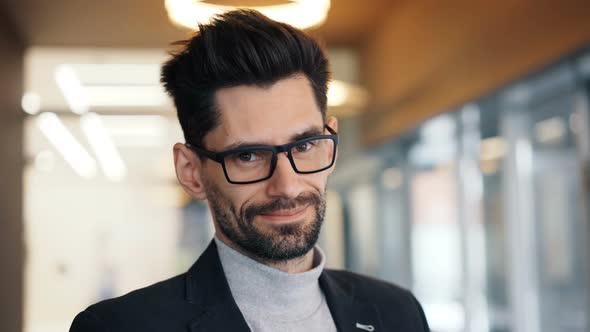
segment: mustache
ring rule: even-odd
[[[280,210],[293,209],[307,205],[318,206],[322,204],[322,197],[319,193],[308,192],[300,195],[293,199],[285,198],[278,198],[267,203],[252,205],[244,208],[242,215],[244,220],[250,223],[256,215],[267,214]]]

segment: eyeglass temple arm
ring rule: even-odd
[[[191,144],[189,143],[185,143],[185,146],[208,158],[219,162],[221,158],[219,157],[218,153],[212,152],[199,147]]]
[[[331,127],[326,124],[325,127],[332,135],[338,135],[338,133],[331,128]]]

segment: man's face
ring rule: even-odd
[[[279,153],[276,168],[271,178],[261,182],[249,184],[230,184],[226,179],[220,164],[207,159],[202,165],[201,177],[218,232],[242,249],[262,259],[280,261],[302,256],[316,244],[325,212],[325,189],[328,176],[332,169],[312,174],[297,174],[293,169],[285,153]],[[317,105],[308,79],[302,75],[281,80],[269,87],[240,86],[222,89],[216,92],[216,104],[220,113],[220,125],[209,133],[205,139],[207,149],[213,151],[224,151],[237,144],[260,145],[277,145],[289,143],[302,134],[312,132],[326,134],[321,114]],[[326,122],[336,130],[337,123],[333,117]]]

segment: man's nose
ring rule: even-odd
[[[277,197],[294,198],[300,195],[303,190],[303,187],[301,183],[301,174],[296,173],[289,160],[286,152],[277,154],[277,163],[273,174],[269,181],[267,188],[267,194],[272,197]]]

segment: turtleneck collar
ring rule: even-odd
[[[325,265],[325,257],[319,246],[314,246],[314,261],[312,270],[300,273],[287,273],[254,260],[229,247],[215,236],[216,243],[220,260],[231,291],[236,303],[245,316],[263,314],[273,321],[295,321],[305,319],[311,315],[323,304],[324,298],[318,281]]]

